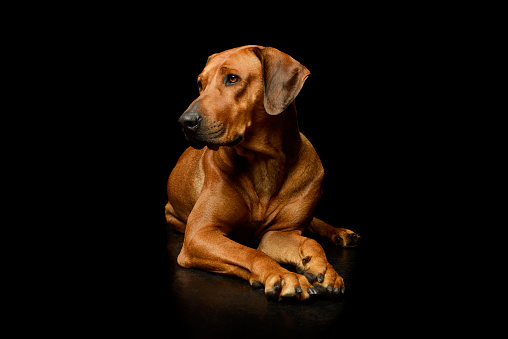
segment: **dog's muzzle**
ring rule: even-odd
[[[232,140],[224,140],[220,137],[225,133],[226,128],[221,122],[217,121],[212,122],[212,123],[204,121],[201,115],[194,111],[186,112],[178,119],[186,138],[192,148],[200,149],[206,146],[216,151],[221,146],[235,146],[243,141],[243,135],[241,134],[236,135]]]
[[[196,112],[186,112],[180,116],[178,121],[182,126],[182,130],[187,140],[191,146],[197,149],[203,148],[206,144],[206,142],[202,140],[199,135],[199,131],[201,126],[202,121],[202,117]]]
[[[178,121],[183,126],[184,132],[188,131],[194,133],[198,130],[202,120],[202,117],[196,112],[190,112],[182,114]]]

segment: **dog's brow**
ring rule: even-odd
[[[234,72],[238,73],[238,70],[233,68],[231,68],[227,66],[222,66],[220,70],[221,74]]]

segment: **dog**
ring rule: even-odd
[[[345,292],[344,280],[327,260],[324,250],[316,240],[302,236],[302,231],[307,230],[343,247],[356,246],[360,239],[359,235],[348,229],[334,227],[312,216],[322,192],[324,170],[319,157],[309,140],[299,131],[295,104],[295,100],[310,73],[308,69],[290,56],[272,47],[247,45],[211,55],[197,79],[199,96],[178,119],[190,147],[184,151],[171,173],[167,182],[168,202],[165,207],[166,220],[176,230],[184,233],[184,242],[176,263],[185,268],[194,268],[241,277],[246,280],[255,288],[263,288],[267,297],[274,300],[305,300],[316,294],[339,296]],[[284,268],[280,264],[295,266],[296,273]]]

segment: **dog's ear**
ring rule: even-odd
[[[206,64],[208,64],[212,58],[218,55],[220,53],[215,53],[211,55],[210,55],[207,60]]]
[[[283,112],[294,100],[299,93],[305,81],[310,73],[308,69],[290,56],[272,47],[267,47],[263,48],[257,48],[253,50],[260,59],[262,64],[263,75],[264,106],[267,113],[271,115],[277,115]]]

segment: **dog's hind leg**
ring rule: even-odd
[[[357,234],[349,229],[341,228],[336,228],[332,226],[317,218],[313,218],[308,228],[309,231],[329,240],[334,244],[344,247],[353,247],[357,246],[359,241],[362,238]]]
[[[165,207],[165,214],[166,220],[168,224],[172,225],[175,230],[182,233],[185,233],[186,223],[177,218],[175,215],[176,214],[173,208],[169,202],[168,202]]]

